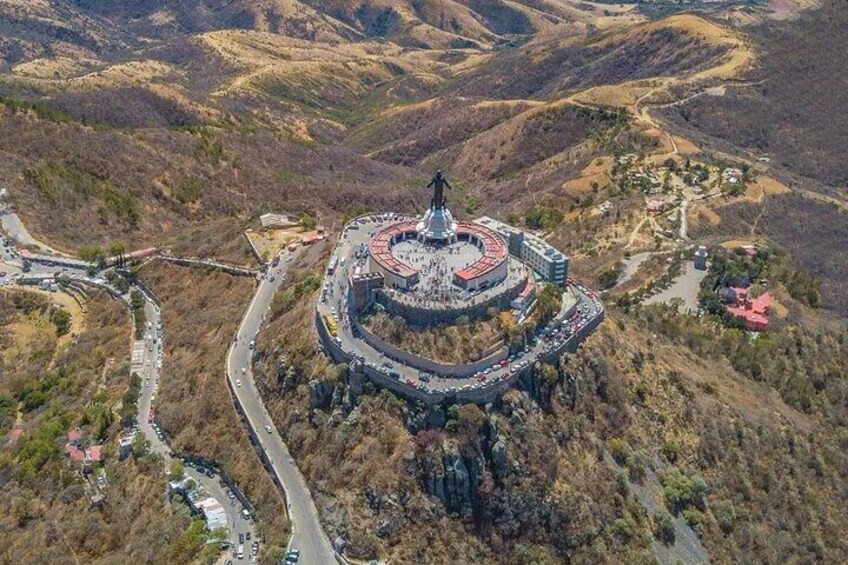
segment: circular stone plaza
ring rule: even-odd
[[[329,263],[315,317],[321,347],[337,363],[349,363],[353,375],[360,375],[405,397],[433,404],[445,401],[488,403],[520,379],[531,376],[538,362],[554,362],[564,351],[572,351],[603,320],[604,308],[593,292],[568,277],[568,258],[538,237],[488,217],[468,222],[455,221],[446,205],[443,187],[451,187],[438,172],[429,185],[435,188],[430,207],[421,218],[392,213],[365,215],[346,223]],[[378,309],[403,318],[412,329],[454,324],[460,317],[472,320],[486,317],[493,311],[511,310],[519,324],[532,313],[541,284],[554,284],[563,292],[561,310],[520,349],[509,349],[505,344],[468,363],[443,363],[406,351],[377,336],[361,323],[362,314]]]

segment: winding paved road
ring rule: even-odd
[[[163,357],[163,348],[162,341],[164,334],[161,324],[160,311],[151,298],[145,295],[145,316],[149,326],[145,331],[144,339],[134,341],[134,350],[143,352],[139,363],[133,364],[132,370],[142,378],[142,388],[138,403],[138,424],[141,431],[150,442],[151,450],[161,455],[168,466],[172,459],[172,451],[164,440],[159,438],[148,416],[154,408],[154,402],[161,376],[161,364]],[[245,518],[242,514],[243,506],[236,500],[231,500],[221,483],[220,477],[216,474],[211,477],[199,473],[194,469],[186,466],[185,470],[188,475],[202,486],[206,492],[220,502],[225,511],[230,532],[230,540],[233,547],[237,547],[239,534],[250,534],[251,540],[257,540],[254,522]],[[247,562],[249,558],[249,542],[245,547],[245,557],[241,560],[232,556],[234,563]]]
[[[2,209],[0,212],[0,224],[7,235],[24,246],[31,246],[36,247],[48,253],[67,257],[67,254],[57,250],[39,241],[32,237],[17,215],[17,214],[7,209]]]
[[[307,565],[326,565],[336,562],[332,546],[320,523],[319,516],[306,481],[296,465],[265,407],[254,381],[251,366],[252,349],[250,344],[260,329],[275,293],[281,286],[289,264],[287,255],[276,267],[269,268],[268,274],[260,279],[256,292],[239,328],[236,339],[231,345],[227,359],[227,374],[231,387],[251,429],[260,442],[261,448],[271,466],[274,474],[284,490],[292,531],[288,549],[297,549],[301,551],[300,563]]]

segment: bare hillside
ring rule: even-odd
[[[820,183],[834,187],[844,187],[848,181],[848,161],[844,158],[848,132],[844,120],[836,118],[848,104],[844,80],[848,54],[848,11],[843,1],[826,1],[821,10],[804,14],[799,21],[789,21],[753,30],[752,34],[766,54],[748,78],[757,84],[749,88],[731,89],[722,97],[702,97],[685,105],[666,110],[665,115],[681,126],[715,136],[760,155],[768,155],[778,164]]]

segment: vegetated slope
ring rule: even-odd
[[[270,32],[319,41],[342,41],[362,36],[343,24],[317,12],[301,2],[277,0],[239,0],[232,2],[221,0],[167,0],[159,2],[144,0],[119,1],[115,0],[61,0],[53,2],[31,2],[12,0],[0,6],[0,14],[7,36],[0,60],[13,65],[31,57],[65,54],[111,55],[126,49],[144,47],[157,40],[222,29],[244,29]]]
[[[429,563],[451,558],[470,562],[537,563],[572,561],[641,562],[660,555],[686,556],[686,551],[664,527],[672,513],[678,528],[694,528],[712,560],[733,562],[840,561],[848,552],[840,532],[846,527],[841,511],[841,470],[846,463],[837,432],[844,424],[841,396],[847,376],[839,360],[847,354],[845,325],[818,330],[776,323],[771,339],[754,341],[736,330],[716,331],[713,321],[683,317],[672,308],[653,307],[628,314],[615,311],[578,354],[565,356],[559,373],[527,382],[487,408],[448,406],[427,410],[356,380],[314,351],[311,302],[321,263],[290,275],[290,285],[275,302],[259,341],[258,379],[269,408],[309,481],[327,529],[348,539],[352,557]],[[660,493],[648,511],[634,493],[638,490]],[[792,310],[805,308],[782,296]]]
[[[774,162],[826,185],[841,187],[848,183],[848,162],[845,151],[848,133],[843,120],[834,119],[848,103],[844,80],[844,70],[848,61],[848,14],[844,1],[827,0],[820,9],[807,12],[797,20],[768,25],[752,32],[763,53],[759,67],[749,76],[752,81],[764,81],[759,85],[742,89],[729,89],[723,97],[701,97],[685,105],[663,111],[665,116],[683,126],[725,139],[738,146],[771,156]]]
[[[432,112],[417,107],[381,113],[378,126],[372,127],[368,116],[386,107],[429,96],[447,84],[451,76],[478,63],[466,53],[443,60],[438,52],[404,50],[392,44],[333,45],[249,30],[223,30],[186,38],[151,39],[148,48],[105,49],[103,59],[50,58],[24,61],[0,79],[0,101],[3,159],[0,169],[19,211],[34,233],[62,248],[120,240],[131,244],[168,243],[201,226],[238,215],[245,226],[249,217],[270,210],[338,216],[364,208],[411,209],[416,201],[409,180],[427,175],[434,166],[453,167],[452,178],[482,182],[509,179],[509,187],[473,186],[478,202],[485,191],[505,202],[512,201],[526,175],[532,173],[541,192],[558,187],[593,150],[533,169],[536,165],[568,151],[610,124],[592,112],[566,107],[556,109],[558,120],[540,120],[532,105],[461,99],[461,105],[437,101]],[[349,125],[365,124],[350,134],[352,148],[338,145]],[[694,73],[701,63],[683,53],[679,64]],[[357,154],[357,150],[373,150],[382,162]],[[651,38],[614,36],[643,45]],[[518,84],[525,79],[519,75],[509,79]],[[402,131],[402,137],[381,132]],[[114,17],[129,17],[119,10]]]
[[[0,9],[4,30],[9,37],[0,44],[0,62],[15,64],[29,57],[49,55],[56,46],[66,55],[115,51],[167,38],[224,29],[239,29],[261,31],[305,39],[338,43],[367,38],[385,39],[407,47],[446,48],[489,47],[507,37],[528,35],[594,12],[593,7],[577,8],[552,2],[520,2],[465,0],[405,0],[401,2],[385,0],[167,0],[159,2],[144,0],[63,0],[47,2],[6,1]]]
[[[510,36],[527,35],[565,21],[565,12],[555,6],[543,6],[535,10],[528,7],[531,2],[508,2],[501,0],[480,1],[476,0],[303,0],[324,12],[341,20],[370,37],[379,37],[391,40],[401,45],[415,47],[448,47],[453,48],[489,46]]]
[[[585,141],[593,135],[601,136],[609,130],[623,127],[627,122],[627,117],[614,111],[596,110],[563,103],[557,103],[531,109],[492,128],[471,139],[459,148],[441,148],[425,161],[431,166],[441,163],[466,179],[492,179],[518,174]]]
[[[848,266],[848,215],[833,205],[791,194],[783,194],[765,199],[762,207],[751,203],[733,204],[716,209],[722,220],[718,225],[711,225],[706,222],[700,223],[693,229],[692,236],[699,238],[729,239],[750,236],[751,226],[756,224],[755,236],[765,236],[767,240],[786,250],[803,270],[817,278],[821,283],[822,307],[844,315],[848,315],[848,288],[845,283]]]
[[[225,381],[225,362],[227,350],[252,296],[253,280],[247,277],[236,277],[212,270],[194,269],[155,262],[142,269],[139,277],[162,301],[165,352],[160,389],[154,405],[158,422],[169,437],[170,444],[175,453],[200,459],[215,466],[240,486],[256,509],[266,541],[264,550],[273,551],[285,546],[288,527],[282,497],[264,469],[235,410],[230,392]]]
[[[0,107],[0,151],[7,157],[0,162],[0,173],[29,229],[46,241],[65,247],[122,240],[134,245],[161,243],[190,229],[227,217],[244,226],[259,213],[274,210],[292,212],[334,210],[341,215],[359,206],[405,208],[410,188],[404,186],[405,171],[361,157],[342,147],[293,143],[263,129],[245,137],[233,128],[213,128],[185,131],[157,129],[134,132],[110,129],[94,129],[72,122],[42,119],[32,110],[10,110]]]
[[[0,382],[0,399],[3,440],[0,449],[0,504],[4,509],[0,521],[5,541],[0,548],[0,561],[37,563],[189,561],[198,557],[205,540],[190,536],[188,529],[192,521],[187,506],[166,504],[162,465],[154,458],[140,454],[118,463],[115,434],[121,427],[120,401],[130,402],[129,341],[130,331],[125,304],[97,292],[88,300],[84,328],[67,350],[56,349],[56,328],[50,321],[50,300],[23,290],[0,293],[0,335],[3,367]],[[70,461],[63,451],[67,430],[78,425],[93,444],[104,443],[106,495],[103,511],[89,507],[92,487],[80,477],[81,461]],[[5,439],[19,407],[23,433],[16,443]],[[132,415],[134,406],[128,405],[128,413]]]
[[[537,41],[509,51],[472,71],[456,89],[457,94],[507,99],[550,98],[577,89],[603,84],[612,84],[654,77],[684,76],[717,64],[731,49],[730,45],[700,36],[697,32],[698,23],[708,26],[707,22],[692,16],[684,18],[680,17],[611,31],[598,37],[590,36],[585,41],[568,33],[551,39],[544,35]]]
[[[459,97],[448,96],[428,100],[424,102],[390,109],[351,132],[348,136],[348,143],[366,152],[372,158],[387,162],[413,166],[432,154],[444,149],[461,145],[480,133],[538,104],[528,101],[491,101]]]

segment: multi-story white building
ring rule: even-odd
[[[564,287],[568,272],[568,258],[543,240],[532,234],[525,233],[524,242],[521,248],[520,259],[533,269],[543,278]]]
[[[545,280],[564,286],[568,276],[569,258],[540,238],[534,235],[489,217],[484,216],[474,221],[495,231],[508,243],[509,253],[523,261]]]

